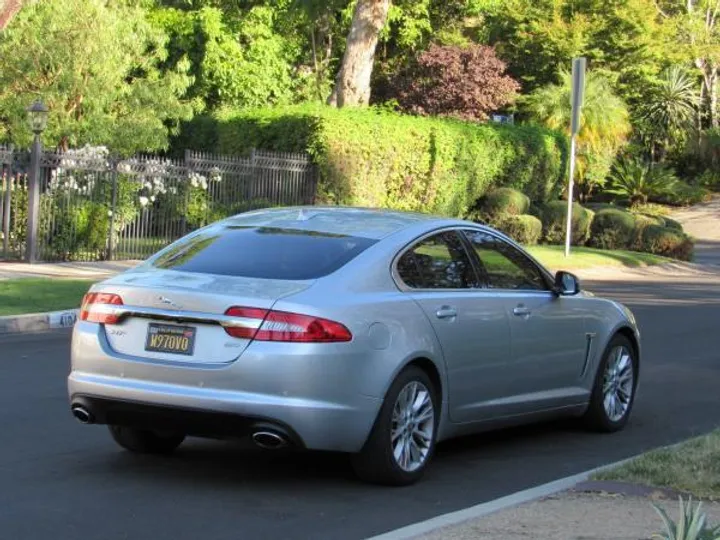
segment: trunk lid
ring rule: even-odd
[[[159,361],[205,364],[228,363],[238,359],[252,340],[230,336],[220,324],[229,322],[224,312],[235,306],[270,309],[277,300],[300,292],[312,285],[313,281],[291,281],[227,276],[164,270],[145,266],[136,270],[121,274],[94,287],[92,292],[105,292],[119,295],[124,305],[116,307],[122,315],[119,324],[104,325],[104,333],[111,348],[117,353],[133,357]]]

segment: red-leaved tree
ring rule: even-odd
[[[416,114],[450,116],[467,120],[485,121],[489,114],[513,102],[520,88],[519,84],[505,72],[506,64],[496,56],[494,48],[481,45],[473,45],[466,47],[433,45],[421,54],[398,78],[395,85],[395,96],[403,110]]]

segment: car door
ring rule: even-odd
[[[514,375],[506,390],[508,395],[506,413],[511,414],[572,404],[582,400],[586,393],[580,382],[587,358],[588,337],[585,332],[585,315],[580,298],[556,295],[552,290],[552,283],[536,264],[520,250],[494,234],[480,230],[466,230],[465,234],[477,259],[479,270],[486,283],[487,294],[501,301],[510,322],[510,339],[511,359],[505,366]]]
[[[510,357],[510,326],[503,301],[486,294],[479,288],[481,284],[461,235],[456,230],[445,230],[420,238],[398,257],[394,270],[402,290],[417,302],[429,320],[441,345],[447,369],[450,416],[454,422],[471,422],[491,417],[495,414],[492,405],[502,398],[509,381],[502,379],[511,377],[506,368]]]

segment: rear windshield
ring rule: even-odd
[[[244,277],[291,280],[316,279],[336,271],[377,241],[361,237],[279,228],[257,227],[227,227],[222,230],[199,235],[173,246],[152,261],[153,267],[189,272]]]

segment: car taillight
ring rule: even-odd
[[[226,326],[225,329],[228,334],[234,337],[264,341],[318,343],[343,342],[351,341],[352,335],[348,329],[340,323],[312,316],[254,308],[232,307],[226,311],[225,315],[244,320],[238,320],[235,326]]]
[[[107,306],[116,306],[123,305],[123,301],[119,295],[110,293],[89,293],[84,296],[80,312],[80,319],[84,321],[105,324],[116,324],[119,320],[119,316],[111,312],[111,310],[107,310]]]

